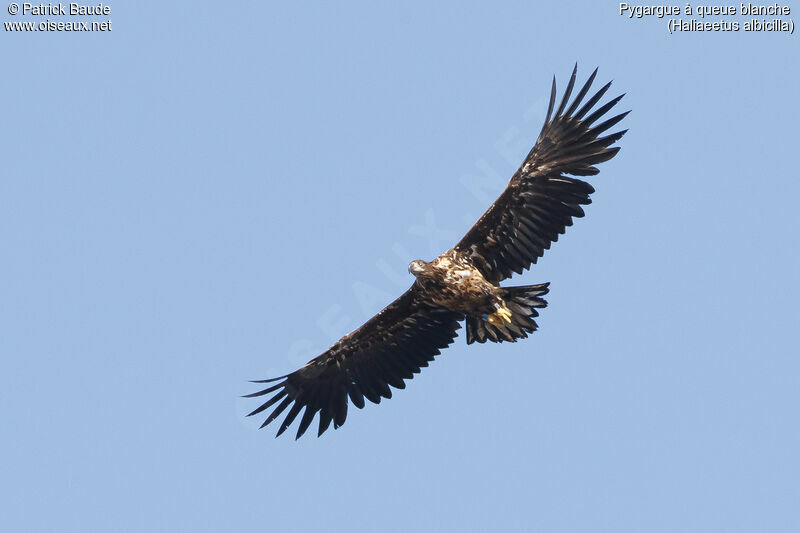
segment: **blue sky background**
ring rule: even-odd
[[[289,3],[112,2],[111,33],[2,33],[0,227],[0,408],[4,429],[0,443],[0,528],[4,531],[423,531],[794,532],[800,530],[800,357],[798,353],[798,131],[798,36],[781,33],[705,33],[668,35],[664,18],[627,19],[613,2],[408,3],[391,7],[345,2],[300,7]],[[431,258],[453,245],[499,193],[539,133],[553,73],[563,85],[576,60],[582,80],[597,65],[600,81],[615,80],[611,93],[628,92],[620,107],[632,109],[619,156],[602,166],[593,205],[532,271],[511,283],[553,282],[538,333],[516,345],[466,346],[463,337],[391,400],[351,412],[343,429],[294,441],[243,417],[257,403],[238,397],[257,389],[246,381],[291,372],[372,315],[409,285],[408,261]],[[47,19],[9,15],[3,7],[2,21]]]

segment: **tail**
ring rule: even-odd
[[[501,288],[501,297],[505,300],[506,310],[498,310],[504,320],[500,320],[493,316],[493,320],[489,321],[489,317],[478,317],[468,316],[466,320],[467,344],[475,342],[483,343],[488,340],[494,342],[501,342],[505,341],[514,342],[520,338],[526,338],[528,333],[534,332],[538,327],[533,318],[538,316],[537,308],[546,308],[547,302],[541,296],[549,292],[549,283],[537,285]]]

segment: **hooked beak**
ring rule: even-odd
[[[408,268],[408,272],[416,277],[419,274],[423,272],[423,268],[419,261],[414,261],[410,263]]]

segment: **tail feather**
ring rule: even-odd
[[[539,315],[537,309],[546,307],[547,303],[541,296],[547,294],[549,283],[537,285],[501,288],[501,295],[505,302],[507,310],[511,312],[510,322],[500,321],[495,320],[490,322],[487,317],[480,317],[468,316],[466,320],[467,344],[475,342],[483,343],[488,340],[492,342],[515,342],[520,338],[525,338],[539,327],[533,319]]]

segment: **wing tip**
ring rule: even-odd
[[[280,380],[280,379],[284,379],[288,377],[288,373],[287,375],[285,375],[273,378],[260,380],[249,380],[250,383],[268,383]]]

